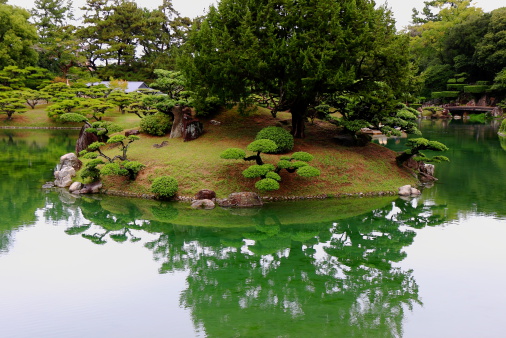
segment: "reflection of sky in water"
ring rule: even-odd
[[[142,246],[156,236],[142,232],[142,241],[128,244],[110,241],[105,245],[96,245],[79,236],[70,236],[63,232],[64,228],[47,222],[38,211],[39,221],[34,226],[15,233],[13,240],[15,244],[6,255],[0,256],[0,324],[0,337],[114,337],[119,332],[129,332],[130,337],[153,337],[169,328],[173,337],[196,337],[190,316],[190,312],[179,307],[180,292],[186,288],[187,272],[176,272],[169,274],[158,274],[159,263],[153,260],[152,252]],[[145,308],[149,303],[149,312]]]
[[[404,337],[502,337],[504,334],[502,322],[506,313],[506,289],[504,285],[506,274],[504,267],[506,256],[506,246],[503,241],[506,236],[506,221],[483,216],[472,216],[443,227],[427,227],[418,231],[415,242],[410,246],[405,248],[408,257],[398,265],[405,269],[414,269],[414,278],[420,287],[420,296],[424,307],[415,307],[412,313],[407,312],[407,317],[404,323]]]

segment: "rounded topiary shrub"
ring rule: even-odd
[[[163,176],[155,179],[151,186],[151,191],[157,195],[162,198],[169,198],[175,195],[178,189],[178,183],[176,179],[170,176]]]
[[[156,136],[163,136],[169,132],[172,126],[172,123],[169,116],[165,114],[161,113],[157,113],[155,114],[146,116],[141,119],[140,126],[141,132]]]
[[[299,176],[306,177],[306,178],[320,176],[320,170],[314,167],[306,165],[297,169],[297,171],[296,171]]]
[[[267,191],[278,190],[280,187],[279,183],[275,180],[271,178],[264,178],[266,179],[259,180],[255,185],[256,188],[263,191]]]
[[[271,140],[276,143],[277,147],[275,151],[269,153],[280,153],[289,151],[293,149],[294,143],[294,139],[292,135],[286,130],[280,127],[269,126],[260,130],[256,136],[256,140],[262,139],[266,139]]]

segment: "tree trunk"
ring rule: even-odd
[[[172,113],[174,117],[173,122],[173,123],[170,134],[170,138],[177,138],[182,137],[183,121],[183,108],[181,105],[177,105],[172,108]]]
[[[294,106],[290,109],[292,116],[292,129],[291,133],[294,137],[295,138],[304,138],[305,136],[305,120],[304,122],[305,116],[305,112],[307,108],[308,105],[300,102],[298,104],[294,104]]]

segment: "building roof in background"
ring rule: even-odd
[[[141,89],[152,89],[143,82],[139,81],[127,81],[127,87],[125,91],[127,93],[128,93]],[[108,86],[109,86],[110,81],[102,81],[100,82],[88,83],[87,86],[93,85],[97,85],[102,84]]]

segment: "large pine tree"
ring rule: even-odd
[[[181,61],[183,71],[192,89],[202,96],[216,96],[232,102],[247,102],[253,92],[276,96],[277,110],[289,110],[292,115],[292,134],[296,137],[304,137],[304,121],[307,108],[316,104],[321,96],[328,93],[358,92],[367,89],[371,83],[383,82],[395,92],[399,92],[408,68],[407,55],[402,40],[397,36],[390,11],[383,7],[376,8],[373,0],[222,0],[216,8],[212,7],[202,23],[194,28],[186,45],[187,51]]]

